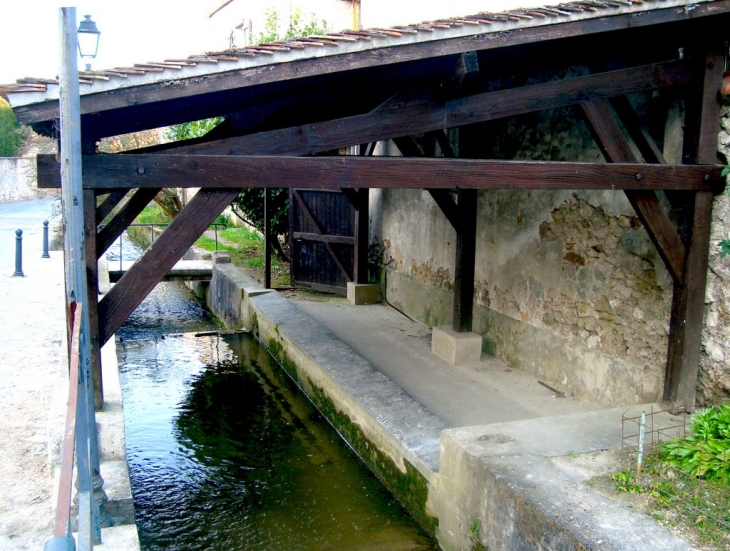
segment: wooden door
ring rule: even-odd
[[[294,286],[341,294],[346,294],[346,283],[353,280],[355,256],[355,209],[347,196],[338,190],[291,189],[290,196],[291,281]]]

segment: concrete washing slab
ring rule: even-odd
[[[249,327],[371,469],[378,475],[422,526],[436,536],[443,550],[471,549],[508,550],[680,550],[693,548],[656,525],[651,519],[595,492],[583,482],[607,462],[595,461],[592,455],[621,447],[621,409],[603,410],[561,394],[487,356],[463,366],[453,366],[430,353],[430,329],[408,318],[386,305],[354,306],[342,298],[325,298],[312,294],[290,293],[292,301],[278,293],[263,290],[234,266],[215,266],[208,294],[209,308],[232,328]]]

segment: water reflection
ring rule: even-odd
[[[138,326],[117,344],[124,396],[128,454],[140,537],[145,550],[241,549],[252,550],[276,549],[299,550],[426,550],[437,549],[351,451],[258,344],[248,335],[194,337],[190,334],[134,341],[141,334]]]

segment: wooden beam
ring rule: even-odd
[[[122,189],[120,190],[115,190],[108,194],[97,207],[96,214],[96,220],[101,224],[104,220],[121,201],[127,194],[129,190],[127,189]]]
[[[465,159],[339,156],[325,157],[260,157],[188,155],[92,155],[83,157],[84,187],[93,189],[182,187],[209,187],[237,189],[244,187],[330,189],[354,188],[447,189],[455,188],[486,189],[545,189],[650,190],[663,189],[697,191],[721,191],[724,185],[719,166],[652,165],[625,163],[591,163]],[[53,155],[38,155],[39,187],[55,187],[58,182],[58,163]]]
[[[547,41],[661,24],[685,21],[728,13],[730,6],[727,2],[699,3],[693,10],[670,8],[619,14],[555,24],[511,29],[507,32],[490,32],[428,42],[395,45],[362,52],[351,52],[333,56],[312,58],[284,63],[275,63],[262,67],[258,64],[251,67],[238,65],[228,71],[208,74],[203,78],[198,75],[175,80],[175,86],[171,86],[168,79],[107,93],[88,94],[81,97],[81,114],[94,113],[140,105],[246,88],[274,82],[282,82],[337,72],[400,63]],[[58,101],[50,101],[15,108],[16,115],[21,125],[58,119]]]
[[[355,235],[354,254],[353,281],[358,284],[364,284],[369,283],[368,274],[368,256],[369,234],[369,189],[365,188],[361,188],[357,190],[359,207],[355,211],[355,221],[354,225]]]
[[[214,141],[180,146],[156,152],[160,154],[241,155],[309,155],[358,144],[396,138],[468,124],[493,120],[547,109],[572,105],[592,99],[603,99],[646,90],[686,84],[692,81],[694,75],[685,61],[671,61],[533,85],[468,96],[443,102],[418,102],[360,115]]]
[[[690,411],[695,408],[698,373],[701,354],[702,334],[705,306],[705,296],[711,228],[713,195],[708,192],[698,192],[688,197],[690,205],[690,228],[686,259],[684,285],[675,283],[674,287],[664,393],[663,399],[678,408],[683,407]],[[721,34],[701,37],[699,42],[705,54],[697,61],[697,69],[701,78],[686,100],[685,128],[683,158],[686,163],[715,163],[721,101],[719,93],[721,87],[726,58],[726,48]]]
[[[100,328],[100,343],[105,343],[156,285],[172,268],[195,241],[236,196],[240,190],[236,189],[202,189],[194,197],[124,276],[103,298],[99,304]]]
[[[661,204],[654,191],[632,190],[625,190],[626,195],[650,237],[670,273],[675,281],[681,282],[684,278],[685,248],[676,227]],[[636,162],[636,158],[606,102],[587,102],[581,105],[598,144],[607,160],[614,162]]]
[[[84,240],[86,268],[87,287],[84,307],[89,314],[89,340],[91,359],[92,384],[95,410],[99,410],[103,407],[104,399],[101,363],[101,345],[99,337],[98,293],[98,265],[95,253],[96,247],[97,225],[96,210],[96,198],[93,190],[83,190],[84,219]]]
[[[458,192],[458,209],[461,220],[460,229],[457,233],[454,284],[454,300],[452,325],[455,332],[471,332],[473,316],[476,239],[477,201],[477,190],[460,190]]]
[[[135,191],[127,203],[119,213],[100,231],[96,240],[96,249],[94,258],[98,260],[104,253],[128,227],[161,190],[161,188],[143,188]]]

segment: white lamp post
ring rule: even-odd
[[[80,56],[85,59],[91,59],[95,58],[97,54],[100,35],[101,34],[97,27],[95,22],[92,20],[90,15],[85,15],[83,20],[80,24],[77,31],[78,41],[78,47]],[[87,61],[86,66],[87,71],[91,71],[91,63]]]

